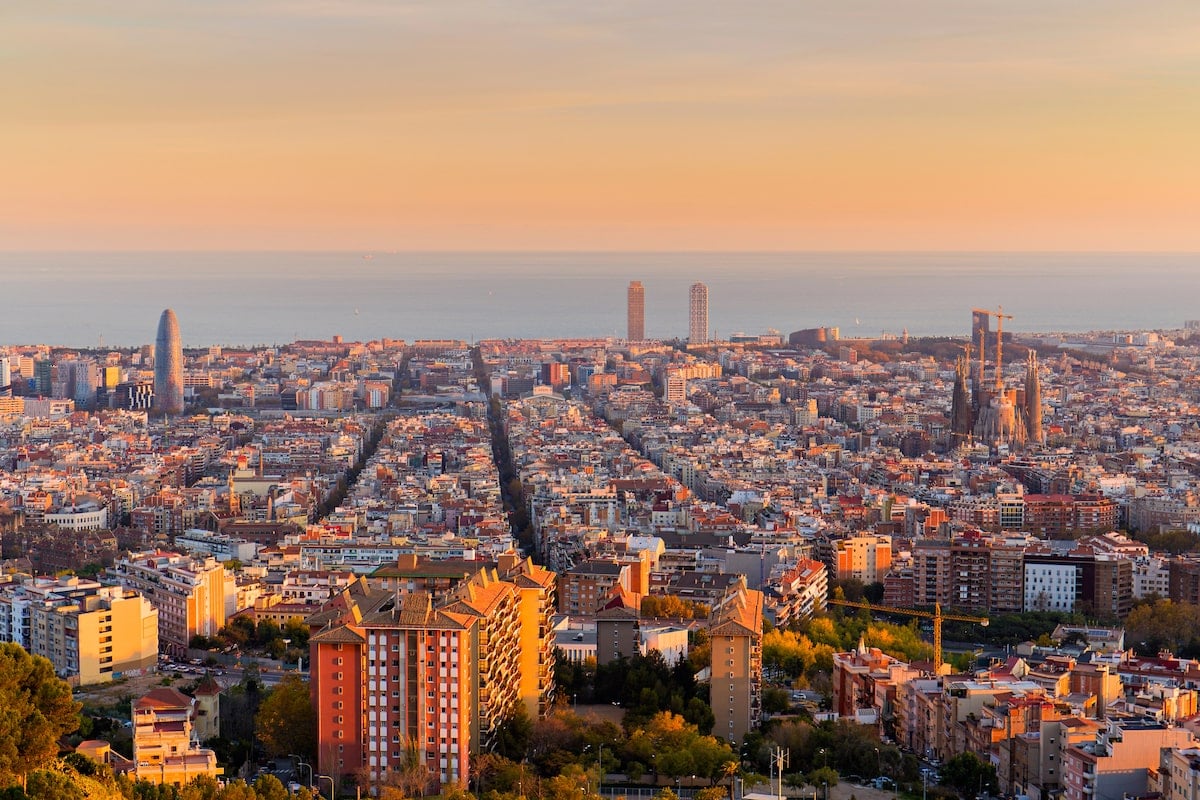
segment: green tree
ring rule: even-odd
[[[1,643],[0,648],[0,715],[0,781],[24,784],[25,775],[50,763],[58,755],[58,739],[78,728],[81,705],[73,700],[70,687],[56,676],[50,662],[43,657],[30,655],[17,643]]]
[[[255,718],[256,735],[269,755],[277,757],[294,753],[311,758],[316,752],[316,716],[312,705],[308,684],[295,673],[288,673],[262,703]]]
[[[240,779],[236,779],[223,786],[216,800],[259,800],[253,788]]]
[[[997,773],[993,765],[980,759],[974,752],[967,751],[952,758],[942,768],[941,784],[955,788],[961,797],[976,797],[983,793],[994,793],[998,791]]]
[[[26,791],[26,796],[33,800],[83,800],[86,796],[84,790],[67,775],[59,772],[44,769],[31,772],[28,776]]]
[[[288,793],[281,781],[274,775],[268,774],[259,777],[255,782],[253,786],[255,792],[261,800],[288,800]]]
[[[198,776],[179,791],[179,800],[217,800],[222,786],[211,776]]]
[[[839,773],[831,767],[820,767],[813,770],[806,775],[805,779],[807,783],[815,787],[832,786],[836,785],[840,779]]]
[[[533,724],[523,703],[517,707],[516,711],[501,723],[498,729],[495,752],[506,759],[519,760],[524,757],[528,749],[533,729]]]

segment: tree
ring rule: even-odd
[[[288,673],[262,703],[255,718],[256,734],[269,755],[279,757],[294,753],[311,758],[316,752],[316,716],[311,701],[308,684],[295,673]]]
[[[275,775],[267,774],[259,777],[255,782],[253,786],[255,792],[261,800],[288,800],[288,793],[280,780]]]
[[[31,772],[28,777],[26,795],[31,800],[85,800],[85,792],[68,775],[54,771],[44,769]]]
[[[198,776],[181,789],[179,793],[179,800],[217,800],[221,789],[220,785],[214,777],[206,775]]]
[[[58,739],[78,728],[81,705],[73,700],[70,686],[55,676],[53,666],[45,657],[31,655],[16,643],[0,643],[0,707],[4,712],[0,717],[0,781],[24,783],[28,773],[50,763],[58,755]]]
[[[533,724],[523,703],[507,718],[500,725],[497,732],[497,738],[495,749],[497,753],[507,759],[518,760],[524,757],[529,746],[533,730]]]
[[[840,779],[839,773],[831,767],[821,767],[809,772],[805,779],[807,783],[815,787],[828,786],[832,785],[836,786]]]
[[[967,751],[950,759],[943,767],[941,780],[942,784],[953,787],[963,797],[976,797],[983,792],[992,793],[998,791],[998,785],[996,769],[992,764],[983,761],[973,752]]]

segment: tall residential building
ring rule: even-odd
[[[167,552],[146,552],[131,555],[116,562],[109,572],[121,585],[140,591],[158,611],[158,633],[161,650],[175,656],[185,656],[191,639],[195,635],[212,636],[225,624],[228,614],[235,611],[237,588],[233,573],[227,573],[221,563],[212,558],[198,559]]]
[[[12,374],[10,358],[6,357],[0,357],[0,397],[9,397],[13,394],[11,390]]]
[[[739,742],[760,723],[761,717],[763,592],[741,588],[710,613],[709,630],[712,657],[710,687],[710,703],[715,719],[712,733],[732,743]]]
[[[177,317],[172,309],[165,309],[161,315],[158,327],[155,347],[154,368],[154,409],[165,414],[180,414],[183,410],[183,362],[181,341]]]
[[[347,587],[306,620],[314,634],[310,640],[312,698],[318,713],[318,770],[333,777],[354,776],[372,786],[383,783],[413,755],[429,772],[431,787],[466,784],[471,758],[494,744],[500,725],[523,705],[534,714],[546,713],[553,704],[551,616],[554,604],[554,574],[508,553],[495,566],[479,562],[429,562],[409,557]]]
[[[627,299],[627,339],[631,341],[640,341],[645,339],[645,300],[644,287],[640,281],[631,281],[628,288]]]
[[[690,287],[689,298],[689,344],[706,344],[708,340],[708,289],[705,284],[697,282]]]

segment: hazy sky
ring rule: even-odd
[[[1200,250],[1200,3],[1195,0],[795,0],[781,2],[618,0],[391,1],[351,0],[5,0],[0,6],[0,249],[1096,249]]]

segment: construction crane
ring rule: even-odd
[[[996,391],[1000,392],[1003,388],[1002,377],[1002,355],[1003,341],[1002,336],[1004,319],[1013,319],[1012,315],[1004,314],[1001,306],[994,310],[972,308],[973,315],[985,315],[989,317],[993,317],[997,320],[996,343],[996,359],[995,377]],[[984,378],[984,345],[983,328],[979,332],[979,376],[981,385]]]
[[[859,608],[875,612],[902,615],[932,619],[933,623],[933,638],[935,674],[939,674],[943,663],[942,654],[942,621],[947,620],[975,623],[985,627],[989,624],[989,618],[958,614],[944,613],[940,604],[935,604],[933,611],[893,607],[873,604],[863,601],[855,601],[840,599],[829,599],[827,604]]]

